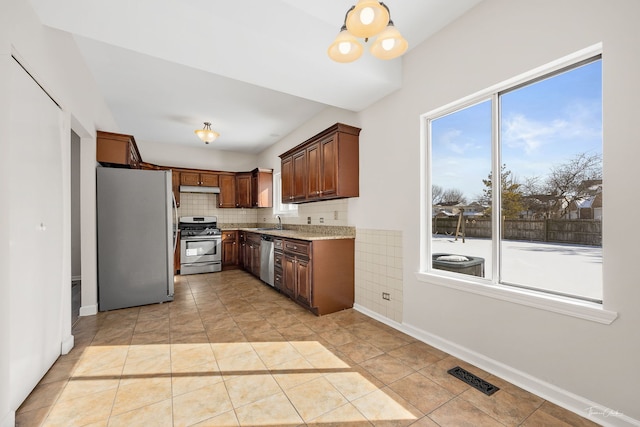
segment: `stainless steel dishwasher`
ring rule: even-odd
[[[268,235],[261,235],[260,256],[260,279],[269,285],[274,287],[274,246],[273,237]]]

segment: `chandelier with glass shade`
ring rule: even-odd
[[[204,128],[202,129],[195,130],[196,135],[206,144],[212,142],[220,136],[218,133],[211,129],[211,122],[204,122]]]
[[[328,54],[331,59],[337,62],[345,63],[354,61],[362,55],[364,49],[358,38],[363,38],[366,44],[371,37],[376,37],[370,48],[371,54],[380,59],[388,60],[396,58],[404,54],[408,47],[408,43],[395,27],[393,22],[390,18],[389,8],[382,2],[374,0],[359,0],[357,4],[351,7],[346,13],[344,23],[339,34],[328,49]]]

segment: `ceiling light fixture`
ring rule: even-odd
[[[204,122],[204,128],[202,129],[195,130],[196,135],[206,144],[212,142],[220,136],[219,134],[211,129],[211,122]]]
[[[357,4],[351,7],[346,13],[344,23],[339,34],[328,49],[328,54],[331,59],[337,62],[345,63],[354,61],[360,57],[363,51],[363,47],[357,38],[364,38],[365,44],[370,37],[378,36],[370,48],[370,52],[379,59],[389,60],[400,56],[405,53],[409,44],[395,27],[393,22],[390,18],[389,8],[382,2],[374,0],[359,0]]]

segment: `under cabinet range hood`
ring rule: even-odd
[[[203,193],[218,194],[220,193],[220,189],[219,187],[197,186],[189,186],[181,185],[178,190],[182,193]]]

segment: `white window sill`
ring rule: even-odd
[[[503,285],[483,284],[458,278],[452,278],[425,272],[417,272],[416,276],[419,281],[472,293],[544,310],[604,324],[611,324],[617,317],[617,312],[606,310],[599,304],[523,289]]]

